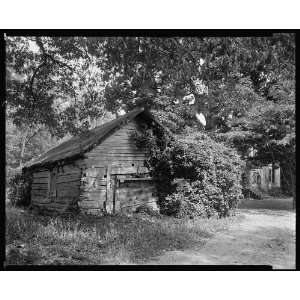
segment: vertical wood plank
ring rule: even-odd
[[[121,208],[120,206],[119,193],[119,180],[116,174],[116,183],[114,192],[115,192],[114,198],[114,202],[115,206],[114,207],[114,211],[115,213],[120,212]]]
[[[47,197],[50,197],[50,190],[51,184],[50,186],[51,182],[51,172],[49,169],[48,178],[48,184]]]
[[[109,165],[107,166],[106,177],[107,184],[106,187],[106,212],[108,213],[112,213],[113,204],[111,200],[112,200],[111,189],[111,166]]]
[[[112,175],[111,178],[112,185],[111,188],[113,208],[113,213],[116,213],[116,194],[117,180],[116,175]]]

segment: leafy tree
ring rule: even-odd
[[[62,137],[69,133],[73,135],[89,128],[98,120],[110,114],[118,115],[121,110],[128,111],[139,105],[145,105],[151,107],[160,121],[174,133],[187,132],[189,127],[196,131],[205,129],[217,135],[218,139],[226,138],[243,153],[251,146],[259,150],[255,162],[262,163],[278,161],[293,173],[294,165],[293,161],[285,162],[287,157],[293,157],[294,151],[295,55],[295,39],[292,33],[280,33],[264,37],[170,37],[166,38],[146,37],[6,37],[7,53],[7,103],[9,117],[20,131],[29,130],[24,136],[39,135],[35,132],[42,124],[53,136]],[[205,115],[207,122],[205,128],[199,124],[195,115],[200,112]],[[282,176],[289,179],[285,182],[292,182],[294,177],[285,175],[289,172],[284,171]]]
[[[293,196],[295,200],[295,151],[295,105],[290,103],[281,104],[268,101],[257,105],[250,109],[246,116],[234,122],[232,130],[226,133],[220,134],[213,134],[214,138],[219,141],[226,141],[232,146],[238,149],[245,157],[248,161],[249,166],[262,166],[268,164],[279,164],[281,168],[282,188]],[[251,147],[256,150],[256,155],[251,158],[247,157],[247,152]]]
[[[17,126],[30,126],[45,125],[52,134],[61,137],[68,133],[75,134],[88,127],[89,121],[98,118],[103,115],[102,94],[102,73],[95,67],[95,63],[87,52],[84,38],[24,37],[6,37],[7,51],[7,104],[10,110],[9,115]]]
[[[46,128],[42,127],[36,128],[33,131],[32,128],[20,127],[16,127],[10,119],[6,119],[6,153],[7,179],[8,179],[21,170],[24,164],[59,143],[59,139],[52,137]]]
[[[256,107],[250,117],[252,121],[249,125],[252,131],[261,137],[256,146],[257,151],[256,160],[267,163],[273,163],[278,162],[281,167],[281,172],[283,179],[283,188],[290,192],[295,196],[295,118],[295,106],[291,104],[273,104],[266,107]]]
[[[205,217],[209,217],[216,215],[223,217],[230,215],[234,210],[242,197],[240,182],[242,162],[236,151],[228,147],[221,143],[216,142],[205,134],[201,134],[192,132],[188,135],[180,136],[168,135],[155,128],[157,132],[153,133],[149,132],[140,134],[136,133],[137,146],[148,144],[151,150],[148,162],[153,175],[158,178],[157,185],[159,200],[160,211],[164,214],[179,217],[188,217],[192,218],[196,216]]]
[[[90,122],[89,118],[100,117],[104,108],[116,114],[121,109],[129,110],[143,102],[150,104],[158,97],[176,98],[181,106],[183,97],[193,94],[195,98],[194,110],[203,112],[208,116],[217,114],[221,119],[224,112],[222,105],[216,109],[226,99],[226,107],[231,98],[236,100],[231,106],[237,107],[236,96],[228,97],[228,93],[238,94],[247,79],[254,92],[261,96],[273,93],[269,90],[276,83],[280,82],[283,76],[290,76],[294,66],[295,43],[293,34],[275,34],[269,37],[214,38],[210,37],[182,37],[164,38],[142,37],[61,37],[31,37],[27,38],[7,37],[8,68],[24,77],[22,81],[8,79],[8,102],[17,108],[13,119],[29,119],[30,123],[41,122],[53,129],[59,128],[76,133],[80,127],[87,128]],[[58,99],[67,107],[59,111],[55,109],[53,104]],[[208,87],[210,97],[206,97],[202,90],[203,85]],[[31,45],[35,45],[37,51],[32,51]],[[220,98],[215,94],[212,98],[213,93],[220,93]]]
[[[198,110],[203,111],[210,109],[205,107],[206,101],[212,107],[212,99],[207,100],[199,90],[199,80],[203,82],[212,93],[221,86],[232,87],[238,81],[245,83],[245,79],[249,81],[248,86],[252,85],[254,92],[262,95],[267,92],[271,82],[278,82],[283,71],[290,74],[294,67],[294,60],[295,42],[292,34],[278,34],[270,37],[256,38],[148,38],[132,37],[108,38],[104,48],[104,52],[106,56],[105,62],[110,73],[116,74],[116,84],[119,80],[128,82],[123,90],[118,83],[119,94],[110,93],[107,99],[110,103],[118,102],[121,106],[120,89],[129,95],[132,90],[136,97],[149,98],[160,95],[181,98],[192,93],[196,97],[195,105]],[[125,97],[123,104],[130,106],[135,101],[133,97]]]

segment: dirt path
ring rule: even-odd
[[[146,264],[173,265],[189,264],[208,265],[244,265],[272,265],[274,269],[291,269],[295,268],[295,213],[291,208],[291,199],[266,199],[264,200],[251,200],[243,203],[237,213],[243,217],[237,219],[241,220],[231,224],[226,232],[220,232],[207,242],[204,246],[190,250],[178,251],[170,251],[161,256],[150,261]]]

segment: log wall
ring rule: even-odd
[[[66,211],[70,209],[75,208],[80,195],[80,185],[81,175],[80,160],[71,164],[64,165],[59,167],[55,166],[55,171],[57,172],[56,185],[56,191],[55,195],[50,195],[50,169],[41,168],[33,170],[33,181],[31,189],[31,202],[33,206],[37,206],[43,209],[61,212]]]

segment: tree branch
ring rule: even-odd
[[[26,139],[25,144],[26,145],[37,133],[41,131],[41,128],[36,128],[38,129],[34,130],[33,134]]]
[[[196,67],[198,65],[196,60],[195,58],[190,51],[182,46],[176,39],[177,38],[172,38],[172,41],[175,42],[176,45],[183,51],[188,54],[191,59],[193,62]],[[200,73],[197,67],[196,70],[196,71],[199,76],[200,74]]]
[[[71,67],[67,64],[61,61],[56,59],[48,53],[46,51],[43,43],[40,37],[36,37],[35,40],[41,51],[45,62],[49,59],[54,63],[58,64],[69,69],[69,70],[73,72],[74,71],[72,67]]]
[[[70,66],[67,64],[56,59],[50,55],[46,53],[44,55],[48,58],[53,62],[67,68],[71,71],[74,72],[74,69]]]
[[[33,90],[33,86],[34,80],[37,75],[38,71],[43,67],[46,66],[46,62],[44,60],[35,70],[30,80],[29,89],[31,94],[35,99],[35,96]]]
[[[34,80],[36,78],[39,71],[48,64],[48,60],[52,61],[54,63],[67,68],[71,71],[74,72],[73,68],[69,66],[69,65],[56,59],[46,52],[44,45],[40,37],[35,37],[35,41],[42,53],[42,63],[40,63],[34,71],[29,83],[29,89],[30,93],[35,100],[37,99],[33,90]],[[76,102],[77,102],[76,96],[74,92],[75,103]]]

